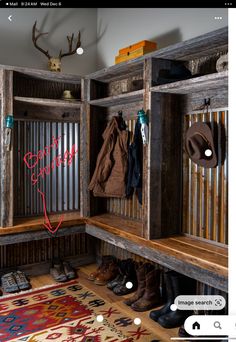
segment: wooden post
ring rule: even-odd
[[[181,215],[182,167],[182,154],[181,137],[182,117],[180,113],[180,96],[171,94],[154,93],[149,90],[158,75],[160,68],[170,69],[171,65],[171,61],[166,61],[151,58],[145,61],[144,68],[144,84],[145,88],[144,97],[144,108],[149,117],[149,144],[144,150],[143,192],[144,194],[144,232],[143,236],[147,239],[154,239],[172,235],[179,232],[181,223]]]
[[[90,79],[81,79],[82,93],[82,103],[83,103],[81,112],[80,129],[80,135],[81,139],[80,146],[80,154],[81,176],[80,184],[81,188],[81,199],[80,204],[81,216],[85,217],[90,216],[90,194],[88,189],[88,185],[90,181],[90,106],[88,102],[90,98]]]
[[[151,114],[150,110],[151,106],[150,95],[150,91],[152,79],[152,64],[153,62],[151,58],[144,60],[144,76],[143,74],[144,82],[144,111],[148,114],[149,120],[149,146],[144,146],[143,153],[143,172],[142,189],[143,199],[142,197],[143,203],[143,232],[142,236],[147,239],[150,239],[151,234],[150,231],[149,217],[150,207],[149,199],[150,183],[150,163],[149,156],[150,144],[151,140],[150,137],[152,124],[151,119]]]
[[[1,133],[0,140],[0,173],[1,177],[0,184],[0,204],[1,220],[0,224],[2,227],[13,226],[13,141],[11,143],[11,150],[9,151],[6,150],[5,141],[5,122],[7,114],[13,114],[13,71],[9,70],[1,70],[1,80],[0,84],[1,88],[0,90],[1,98],[1,112],[0,129]],[[11,138],[13,139],[13,133]]]

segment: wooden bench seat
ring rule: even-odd
[[[177,271],[209,285],[224,291],[228,292],[228,248],[209,243],[195,238],[184,236],[177,236],[155,240],[147,240],[142,237],[143,233],[143,225],[141,221],[130,220],[117,216],[109,214],[104,214],[88,218],[83,218],[77,213],[65,213],[63,223],[59,229],[56,236],[60,236],[75,233],[86,233],[90,235],[153,261],[163,266]],[[43,227],[44,217],[42,217],[16,219],[14,227],[0,228],[0,245],[16,243],[33,240],[49,238],[48,231]],[[56,225],[59,219],[60,215],[50,215],[51,225]]]
[[[142,228],[142,223],[131,221],[121,218],[108,214],[104,214],[86,219],[86,233],[136,254],[184,274],[209,285],[228,292],[228,248],[185,236],[179,236],[166,238],[155,240],[146,240],[139,234]],[[128,223],[124,228],[124,222]]]

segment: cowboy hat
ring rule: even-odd
[[[211,129],[210,128],[207,123],[202,122],[198,122],[190,126],[186,132],[185,149],[190,159],[197,164],[204,167],[208,168],[212,168],[217,166],[217,157],[216,150],[214,145],[214,141]]]

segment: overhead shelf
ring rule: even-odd
[[[178,94],[190,94],[194,92],[202,92],[207,90],[211,90],[222,87],[223,88],[227,88],[228,84],[228,70],[223,72],[215,73],[189,79],[170,83],[155,86],[150,89],[153,92],[169,93]]]
[[[118,105],[122,105],[139,101],[143,100],[143,98],[144,90],[142,89],[140,90],[113,96],[108,97],[99,99],[91,100],[89,102],[90,105],[94,105],[104,107],[114,106]]]
[[[15,96],[14,99],[16,101],[24,103],[28,103],[33,104],[47,106],[59,107],[72,108],[79,108],[81,105],[81,101],[72,101],[57,99],[36,98],[29,97],[25,97]]]
[[[127,77],[131,75],[143,71],[144,60],[148,58],[161,58],[175,60],[189,61],[195,58],[203,57],[212,54],[217,53],[221,51],[227,51],[228,47],[228,27],[224,27],[219,29],[188,40],[183,42],[176,43],[149,53],[137,58],[108,67],[90,74],[85,78],[97,80],[104,82],[109,82],[115,79]]]
[[[68,74],[61,72],[54,72],[47,70],[42,70],[38,69],[28,68],[13,66],[4,65],[0,65],[0,69],[11,70],[17,73],[24,75],[29,76],[33,78],[40,79],[57,82],[63,82],[63,83],[67,82],[76,84],[80,84],[81,82],[81,76],[72,74]]]

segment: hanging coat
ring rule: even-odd
[[[101,149],[98,155],[95,170],[93,176],[89,185],[89,190],[92,190],[94,196],[105,197],[119,197],[121,198],[126,196],[126,179],[128,159],[128,146],[129,132],[125,130],[121,130],[119,126],[120,121],[120,117],[113,117],[111,121],[108,124],[102,136],[104,141]]]
[[[141,131],[141,125],[138,119],[135,126],[135,129],[133,141],[130,145],[128,152],[128,169],[127,186],[126,190],[127,196],[128,197],[132,195],[134,190],[136,190],[136,193],[138,197],[139,203],[142,204],[142,165],[143,155],[142,153],[143,147]]]

